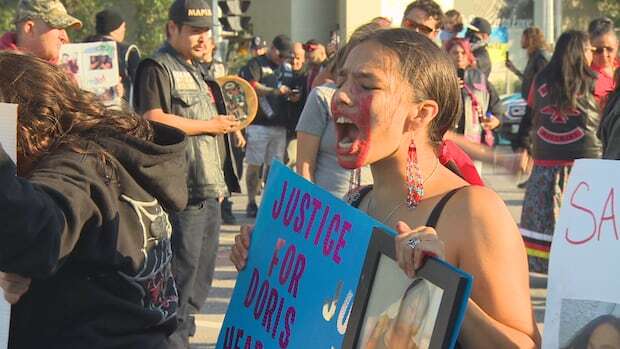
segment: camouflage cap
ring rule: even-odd
[[[39,18],[51,27],[59,29],[65,29],[71,27],[78,29],[82,28],[82,22],[76,18],[69,15],[64,6],[59,0],[20,0],[17,7],[16,16],[14,22],[18,23],[26,20]]]

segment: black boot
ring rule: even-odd
[[[222,222],[227,225],[232,225],[236,224],[236,219],[232,211],[232,203],[228,198],[224,198],[224,199],[221,204],[221,214]]]

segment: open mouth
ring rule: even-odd
[[[356,124],[350,119],[346,117],[342,116],[338,116],[335,121],[336,126],[337,138],[337,150],[339,154],[346,155],[353,155],[359,152],[361,140],[360,138],[361,134],[360,130]]]

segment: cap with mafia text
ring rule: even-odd
[[[64,5],[58,0],[20,0],[17,7],[14,23],[19,23],[25,21],[25,20],[40,19],[52,28],[63,29],[71,28],[80,29],[82,26],[82,22],[76,18],[68,14]]]
[[[179,24],[188,25],[196,27],[211,27],[213,23],[212,20],[212,11],[206,0],[176,0],[171,6],[169,10],[169,19]]]

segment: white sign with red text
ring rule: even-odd
[[[620,193],[620,161],[584,159],[576,161],[563,197],[559,220],[556,225],[550,255],[548,290],[544,326],[543,349],[567,347],[584,336],[593,337],[597,326],[607,317],[619,316],[620,302],[620,279],[618,272],[620,268],[620,217],[617,213],[618,202]]]

